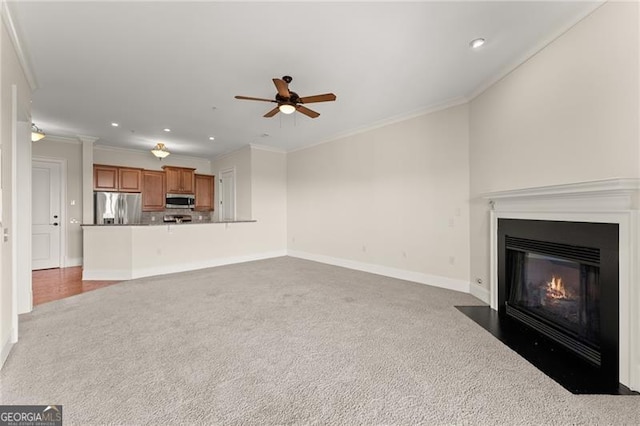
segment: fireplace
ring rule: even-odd
[[[500,315],[521,323],[593,365],[602,381],[617,384],[619,379],[619,339],[618,224],[511,219],[498,219],[498,311]]]

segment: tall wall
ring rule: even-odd
[[[251,186],[252,206],[251,217],[257,221],[263,232],[262,237],[265,243],[279,250],[287,250],[287,158],[285,153],[252,148],[251,153]]]
[[[621,177],[640,178],[639,39],[639,12],[637,2],[608,2],[470,103],[470,174],[471,222],[471,277],[481,278],[486,286],[489,267],[489,215],[487,202],[480,197],[486,192]]]
[[[437,285],[447,282],[454,288],[466,290],[469,282],[468,149],[468,106],[462,105],[404,121],[288,154],[288,246],[293,252],[309,257],[413,279]]]
[[[19,236],[13,234],[14,222],[13,211],[18,207],[13,205],[14,189],[17,185],[16,154],[12,144],[21,142],[14,140],[14,134],[17,134],[17,121],[30,122],[30,108],[31,90],[4,22],[0,19],[0,127],[1,175],[0,195],[2,203],[0,209],[0,230],[8,233],[8,238],[0,240],[0,366],[4,363],[12,345],[17,339],[18,332],[17,315],[17,291],[13,286],[14,264],[18,264],[15,240]]]

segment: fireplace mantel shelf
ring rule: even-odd
[[[640,189],[640,179],[630,178],[613,178],[611,179],[565,184],[520,189],[490,192],[483,194],[481,198],[492,200],[531,198],[545,198],[557,196],[561,197],[570,196],[598,196],[598,194],[632,194]]]
[[[481,198],[489,200],[492,210],[510,211],[553,212],[565,212],[621,211],[638,210],[640,206],[640,179],[630,178],[614,178],[612,179],[519,189],[492,192],[483,194]]]

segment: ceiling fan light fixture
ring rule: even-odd
[[[47,135],[33,123],[32,124],[31,129],[32,133],[31,134],[31,138],[32,142],[36,142],[42,139]]]
[[[278,107],[281,113],[282,112],[284,114],[292,114],[296,109],[294,105],[290,104],[286,103],[288,104],[282,104]]]
[[[163,143],[157,143],[156,145],[151,151],[152,154],[161,160],[171,154],[170,153],[167,149]]]

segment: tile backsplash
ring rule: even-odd
[[[190,215],[192,218],[192,223],[204,222],[204,223],[213,221],[215,217],[213,211],[194,211],[187,209],[167,209],[163,211],[151,212],[142,212],[141,221],[142,224],[150,224],[163,223],[163,217],[166,215]]]

